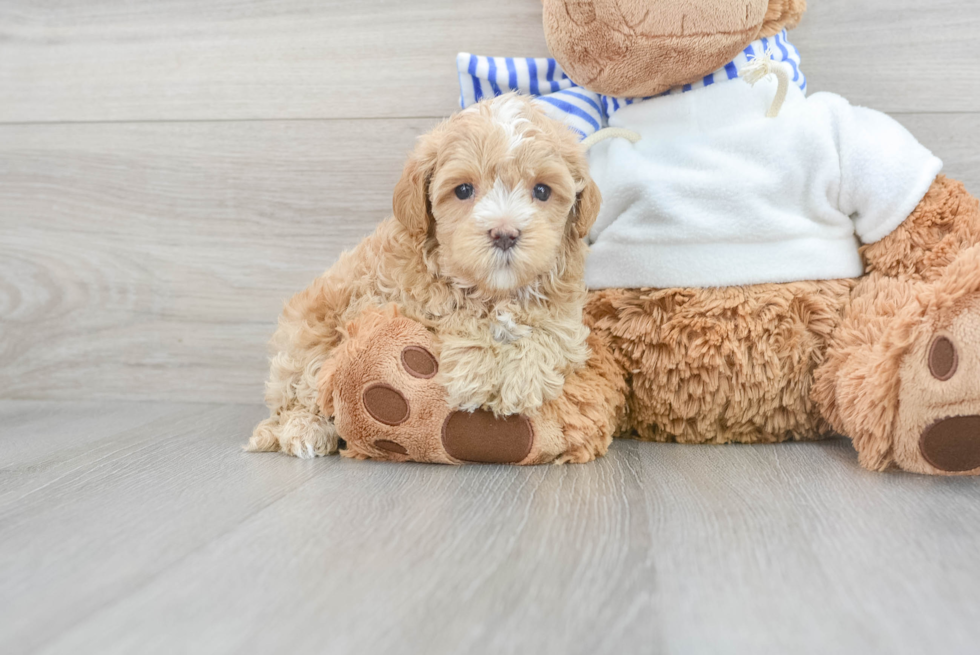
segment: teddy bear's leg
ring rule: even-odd
[[[980,474],[980,214],[977,203],[959,183],[940,177],[914,213],[891,235],[864,250],[869,272],[856,286],[824,362],[816,374],[814,397],[834,429],[852,438],[863,466],[879,471],[895,466],[913,472],[949,475]]]
[[[644,440],[696,443],[765,443],[785,440],[816,438],[825,433],[826,425],[809,395],[814,370],[822,360],[853,282],[837,280],[705,289],[612,289],[592,292],[586,311],[586,324],[608,340],[618,364],[625,370],[630,384],[625,421],[617,431],[634,434]]]
[[[555,461],[559,463],[584,463],[604,455],[624,418],[627,388],[624,372],[617,363],[604,335],[594,332],[589,335],[588,343],[591,354],[586,366],[566,377],[561,397],[547,403],[541,408],[537,421],[547,420],[550,425],[556,425],[558,439],[555,443],[555,450],[549,453],[542,448],[539,456],[542,461]]]
[[[439,377],[438,344],[432,334],[416,321],[392,313],[370,312],[348,327],[349,339],[320,370],[321,414],[333,416],[336,428],[347,446],[341,453],[352,458],[458,464],[465,462],[535,464],[557,461],[586,462],[604,453],[610,439],[617,401],[622,406],[622,376],[608,355],[595,361],[602,365],[569,376],[569,394],[547,404],[532,416],[497,417],[487,411],[451,411]]]

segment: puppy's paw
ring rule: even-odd
[[[306,412],[297,412],[287,416],[281,424],[279,436],[279,448],[283,453],[304,459],[310,459],[335,453],[338,448],[337,432],[332,422],[319,415]]]
[[[494,397],[500,374],[498,355],[494,348],[474,343],[468,340],[449,337],[443,342],[440,357],[442,373],[441,377],[445,390],[449,407],[466,411],[473,411],[490,403]]]
[[[488,408],[500,415],[533,413],[546,402],[556,399],[561,393],[565,380],[564,376],[558,371],[555,364],[531,354],[509,358],[502,367],[498,396],[487,404]]]
[[[280,450],[279,441],[280,426],[278,420],[270,418],[264,420],[257,425],[248,443],[244,449],[249,452],[272,452]]]

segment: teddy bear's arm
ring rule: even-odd
[[[883,113],[862,107],[853,107],[841,98],[827,94],[810,100],[825,101],[832,108],[836,121],[840,167],[838,209],[853,219],[856,233],[864,244],[876,243],[895,230],[913,211],[926,194],[942,168],[942,162],[923,146],[899,123]]]
[[[877,242],[862,248],[868,273],[877,272],[890,277],[906,276],[917,279],[928,279],[951,264],[962,251],[980,243],[980,202],[968,193],[961,182],[939,175],[923,199],[899,227]]]

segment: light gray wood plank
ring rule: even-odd
[[[432,120],[214,123],[101,125],[0,126],[0,304],[0,397],[82,399],[104,398],[261,401],[267,344],[283,302],[331,265],[341,251],[354,245],[391,212],[391,192],[416,136],[430,128]]]
[[[116,429],[107,428],[104,437],[90,444],[67,444],[61,452],[37,457],[32,472],[25,467],[14,477],[4,471],[0,481],[0,615],[0,653],[27,653],[137,588],[161,572],[282,497],[319,472],[316,463],[245,455],[240,448],[264,410],[257,406],[172,405],[154,409],[143,405],[129,405],[120,417],[120,408],[105,404],[88,405],[86,422],[99,422],[101,415],[115,415]],[[6,417],[23,410],[23,405],[8,402],[0,405],[0,461],[6,461],[20,439],[30,439],[43,448],[75,429],[79,407],[55,420],[49,414],[41,422],[43,429],[8,423]],[[148,412],[159,416],[141,425]]]
[[[905,126],[915,137],[944,161],[946,174],[963,182],[969,192],[976,196],[980,196],[980,114],[950,114],[900,114],[892,116]]]
[[[799,27],[790,36],[802,54],[803,69],[808,77],[810,91],[829,91],[840,94],[853,103],[892,113],[929,112],[975,112],[980,108],[980,41],[975,36],[980,30],[980,3],[969,0],[861,0],[809,0],[809,9]]]
[[[66,121],[443,116],[456,109],[459,95],[455,59],[461,50],[516,56],[544,56],[546,52],[538,2],[522,0],[487,2],[448,0],[415,0],[411,2],[279,0],[205,4],[191,0],[163,3],[138,3],[104,0],[91,3],[52,2],[41,6],[28,1],[5,3],[0,11],[0,87],[5,90],[5,102],[0,107],[0,121]]]
[[[980,488],[974,480],[863,472],[847,442],[718,447],[617,442],[607,457],[590,465],[525,469],[489,466],[449,467],[355,462],[338,458],[304,461],[277,455],[249,455],[237,450],[259,407],[197,407],[171,420],[119,433],[119,443],[140,444],[36,491],[19,504],[0,507],[0,651],[23,653],[364,653],[618,653],[629,652],[732,653],[973,653],[980,634],[980,559]],[[0,431],[0,460],[9,435]],[[16,405],[0,405],[0,419]]]
[[[454,60],[457,51],[513,56],[546,56],[539,2],[532,0],[416,0],[412,2],[283,0],[228,3],[199,2],[133,3],[115,0],[82,3],[15,1],[0,6],[0,86],[4,91],[0,122],[444,116],[455,108],[458,91]],[[980,45],[974,35],[980,30],[980,4],[966,0],[877,0],[871,1],[815,0],[795,36],[814,89],[836,91],[855,102],[891,112],[975,111],[980,105]]]
[[[13,501],[31,489],[50,482],[89,463],[114,446],[113,437],[122,432],[139,428],[178,411],[174,405],[159,403],[136,404],[102,403],[98,404],[70,402],[6,401],[0,400],[0,451],[4,455],[0,459],[0,507],[6,501]]]
[[[353,246],[390,212],[391,191],[415,137],[431,128],[429,119],[394,120],[0,126],[0,308],[0,398],[73,399],[110,399],[230,402],[259,402],[266,370],[266,345],[282,302],[334,262],[340,251]],[[898,115],[899,119],[946,161],[946,171],[980,194],[980,114],[928,115]]]

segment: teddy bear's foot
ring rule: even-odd
[[[320,387],[332,392],[332,412],[339,435],[347,444],[342,454],[351,458],[457,464],[466,462],[523,464],[545,463],[559,458],[565,449],[559,422],[548,416],[496,416],[487,410],[451,411],[444,388],[439,379],[439,365],[433,336],[418,322],[400,316],[379,314],[365,316],[361,325],[354,324],[349,332],[351,337],[326,370],[331,379]]]
[[[532,421],[526,417],[520,415],[497,417],[491,412],[484,410],[469,412],[457,410],[448,415],[442,430],[442,445],[450,456],[461,461],[491,463],[521,463],[532,453],[535,437]]]
[[[964,250],[939,276],[931,280],[870,274],[856,287],[840,328],[815,379],[814,397],[834,429],[852,439],[862,465],[875,471],[896,467],[913,472],[937,475],[980,475],[980,245]]]
[[[895,428],[893,457],[897,466],[910,471],[951,475],[980,475],[980,293],[963,297],[938,314],[932,330],[922,330],[903,360],[900,371],[901,385],[898,413]]]

